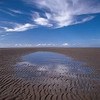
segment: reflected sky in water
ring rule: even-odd
[[[92,73],[92,69],[89,68],[91,67],[86,66],[86,64],[82,62],[77,61],[69,57],[68,57],[65,55],[58,53],[52,52],[48,52],[38,51],[40,52],[35,52],[21,57],[22,61],[18,62],[15,66],[15,70],[17,71],[17,75],[21,77],[29,77],[33,76],[37,77],[51,75],[56,75],[60,74],[61,75],[65,75],[69,73],[82,74],[90,74]]]

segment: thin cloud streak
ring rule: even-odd
[[[5,27],[0,27],[0,28],[4,30],[4,32],[19,32],[24,31],[35,28],[37,26],[29,23],[23,24],[18,24],[14,23],[13,27],[12,25],[13,28]]]
[[[24,13],[19,10],[11,9],[7,9],[11,12],[17,14],[22,14]]]
[[[15,16],[16,15],[11,12],[1,9],[0,8],[0,12],[2,12],[11,16]]]

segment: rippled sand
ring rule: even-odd
[[[60,50],[54,49],[53,50],[49,49],[48,51],[55,51],[60,52],[59,51],[62,53],[62,51],[64,52],[63,54],[68,53],[68,55],[71,55],[73,54],[73,57],[78,55],[74,55],[74,53],[77,54],[80,52],[82,53],[80,54],[84,62],[85,58],[87,62],[87,58],[83,57],[87,55],[88,61],[89,65],[82,66],[81,70],[81,71],[76,70],[77,66],[81,64],[75,64],[75,66],[74,71],[68,71],[70,70],[65,71],[64,67],[60,65],[60,68],[56,68],[56,70],[52,71],[49,69],[50,70],[45,70],[49,67],[41,67],[41,65],[31,64],[28,62],[23,61],[21,58],[22,57],[34,52],[35,51],[47,51],[47,48],[46,50],[42,49],[35,50],[33,49],[1,49],[0,52],[0,100],[100,100],[100,69],[98,66],[100,63],[96,64],[98,65],[93,64],[93,67],[91,61],[88,60],[92,58],[91,57],[91,55],[94,55],[94,58],[97,54],[99,56],[100,51],[96,49],[92,50],[87,49],[84,50],[83,48],[83,51],[79,49],[75,50],[69,50],[65,49],[61,51]],[[87,52],[88,50],[90,51],[89,54],[90,56],[88,56]],[[88,74],[86,71],[86,70],[92,69],[88,71]],[[86,72],[82,71],[83,70],[85,70],[85,71]],[[70,53],[69,51],[71,51],[71,54]]]

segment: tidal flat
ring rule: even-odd
[[[100,48],[1,48],[0,51],[0,100],[100,100]]]

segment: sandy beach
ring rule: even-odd
[[[0,100],[100,100],[100,48],[1,48],[0,51]],[[39,52],[37,51],[51,52],[60,53],[64,57],[66,56],[72,58],[74,63],[71,66],[67,72],[66,73],[65,67],[59,66],[61,72],[57,74],[58,69],[54,70],[50,69],[50,71],[48,71],[44,69],[40,65],[36,67],[38,65],[33,65],[22,60],[21,57],[28,57],[25,55],[28,55],[32,53]],[[71,61],[70,62],[69,60],[68,65],[70,65]],[[83,66],[78,62],[82,62]],[[57,64],[59,61],[56,59]],[[81,70],[79,67],[81,66]],[[77,68],[79,68],[79,69],[78,71]],[[48,68],[48,66],[45,67]],[[73,69],[74,71],[71,70]]]

